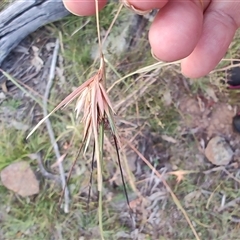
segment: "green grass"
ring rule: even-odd
[[[6,108],[10,108],[10,110],[15,110],[22,105],[22,102],[20,100],[10,99],[9,100],[5,100],[2,105],[3,106],[8,107]]]
[[[27,158],[27,155],[34,152],[38,152],[44,149],[49,145],[45,143],[44,144],[44,139],[39,136],[37,138],[33,138],[31,142],[32,143],[26,144],[27,143],[25,139],[26,135],[26,133],[8,127],[3,125],[1,128],[0,152],[0,169],[2,169],[8,165],[16,161],[19,161],[23,159]]]

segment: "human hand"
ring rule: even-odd
[[[149,32],[149,39],[152,50],[156,57],[164,61],[173,61],[183,59],[181,63],[182,73],[191,78],[196,78],[201,77],[207,74],[216,67],[216,66],[224,56],[233,38],[236,31],[240,25],[240,1],[234,0],[225,1],[221,0],[184,0],[180,1],[176,0],[128,0],[129,4],[140,10],[160,9],[153,22]],[[77,15],[85,16],[95,14],[95,0],[63,0],[64,4],[69,11]],[[99,9],[103,8],[108,0],[99,0]]]

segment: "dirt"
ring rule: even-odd
[[[224,135],[222,136],[229,138],[234,135],[232,127],[232,118],[235,116],[236,112],[232,106],[227,103],[216,103],[211,100],[207,100],[204,102],[201,98],[197,97],[191,98],[193,97],[185,97],[179,100],[179,108],[183,115],[188,117],[185,118],[188,128],[192,128],[192,129],[196,128],[199,130],[196,132],[204,132],[208,140],[216,134]]]
[[[238,107],[231,105],[227,102],[214,102],[213,100],[201,99],[198,96],[194,97],[186,96],[179,100],[179,109],[183,117],[182,127],[185,131],[194,133],[198,137],[199,143],[202,138],[204,141],[206,146],[210,139],[217,136],[223,137],[230,145],[235,151],[235,159],[238,159],[239,155],[238,147],[240,143],[240,134],[236,132],[233,128],[232,123],[233,118],[236,114]]]

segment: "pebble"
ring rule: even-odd
[[[205,155],[210,162],[215,165],[220,166],[224,165],[228,165],[232,159],[234,153],[230,146],[226,141],[224,138],[217,136],[210,140],[205,150]]]

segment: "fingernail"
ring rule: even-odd
[[[162,60],[157,57],[156,56],[151,48],[151,54],[154,59],[158,61],[160,61]]]
[[[68,8],[67,4],[66,4],[64,0],[63,3],[64,6],[67,10],[68,11],[73,14],[77,16],[83,17],[85,15],[81,15],[76,13]]]
[[[151,10],[141,10],[136,8],[127,1],[129,0],[121,0],[123,5],[134,12],[139,15],[145,15],[151,12],[152,12],[152,8]]]

